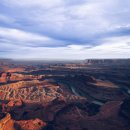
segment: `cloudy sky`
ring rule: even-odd
[[[0,58],[14,58],[18,59],[22,58],[29,58],[52,59],[75,59],[98,58],[130,58],[130,0],[67,0],[0,0]]]

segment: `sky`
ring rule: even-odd
[[[79,59],[102,58],[130,58],[130,0],[66,0],[0,0],[0,58],[26,59],[34,58],[43,59]]]

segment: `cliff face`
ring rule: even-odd
[[[92,100],[96,100],[104,102],[114,100],[123,100],[125,96],[122,92],[120,88],[116,85],[111,82],[103,80],[100,80],[90,76],[81,75],[77,75],[79,76],[67,77],[60,79],[60,82],[65,86],[69,86],[70,89],[71,87],[72,92],[76,95],[84,96],[85,97],[89,100],[89,99]]]
[[[11,118],[10,114],[6,114],[5,117],[3,117],[0,121],[0,130],[15,130],[14,126],[14,122]]]
[[[130,64],[130,59],[87,59],[83,61],[85,62],[84,63],[92,65],[105,64],[105,65],[116,64]]]

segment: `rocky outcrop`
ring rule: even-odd
[[[28,120],[16,121],[16,125],[20,127],[21,130],[42,130],[46,125],[46,123],[39,119],[31,119],[33,120]]]
[[[43,77],[39,75],[39,76],[30,75],[26,75],[9,72],[5,72],[7,73],[0,73],[0,83],[9,83],[18,81],[22,81],[26,80],[24,81],[29,80],[33,80],[40,79]]]
[[[6,117],[3,117],[0,121],[0,130],[15,130],[14,126],[14,122],[11,118],[10,114],[8,113],[4,116]]]
[[[46,103],[51,101],[57,97],[61,95],[58,90],[59,90],[59,86],[56,85],[45,81],[33,80],[29,81],[22,81],[14,83],[3,85],[0,87],[0,99],[2,100],[21,99],[27,102],[28,101],[38,102],[42,102]]]

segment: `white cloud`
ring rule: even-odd
[[[130,38],[128,37],[129,33],[127,34],[123,34],[124,36],[117,37],[119,32],[115,32],[124,27],[129,29],[130,17],[130,12],[129,8],[130,4],[129,0],[123,2],[120,0],[65,0],[10,0],[1,0],[0,4],[2,4],[6,11],[0,14],[0,21],[6,23],[11,28],[5,27],[1,27],[0,32],[1,42],[0,42],[5,50],[9,50],[9,47],[14,48],[12,52],[7,56],[14,57],[23,57],[22,53],[27,54],[27,58],[39,58],[37,57],[46,58],[71,58],[76,59],[83,58],[99,58],[106,57],[110,58],[115,57],[130,57]],[[58,47],[54,47],[55,44]],[[114,31],[115,33],[113,37]],[[53,45],[53,47],[50,46]]]
[[[33,31],[43,32],[50,36],[54,37],[59,35],[60,38],[67,39],[82,39],[86,40],[90,38],[94,38],[95,36],[108,31],[111,31],[110,28],[115,28],[115,26],[120,26],[122,25],[130,22],[129,20],[121,19],[119,18],[122,17],[127,17],[127,16],[130,12],[127,5],[122,4],[121,0],[115,0],[117,1],[109,0],[78,0],[74,1],[74,0],[70,1],[60,0],[38,0],[34,1],[30,0],[2,0],[2,1],[6,6],[10,6],[13,8],[9,8],[12,12],[16,12],[11,16],[13,17],[20,22],[21,22],[21,27],[23,27],[24,29],[28,29],[28,28]],[[26,24],[26,23],[30,23],[30,27],[24,28],[26,27],[24,25],[22,26],[22,22]],[[127,11],[127,15],[124,14],[126,14],[125,10]]]
[[[50,47],[39,47],[35,48],[31,47],[23,47],[15,51],[12,51],[9,56],[11,57],[18,58],[35,58],[52,59],[78,59],[95,58],[129,58],[130,54],[130,44],[128,43],[130,40],[130,38],[128,37],[122,37],[123,40],[124,38],[124,43],[122,39],[121,43],[120,40],[116,42],[115,43],[116,39],[119,39],[119,37],[112,37],[114,38],[106,39],[106,44],[105,42],[99,45],[95,46],[81,45],[77,45],[75,44],[69,45],[65,47],[58,47],[54,48]],[[25,57],[23,57],[23,54],[27,56]],[[110,44],[109,42],[110,40]]]
[[[90,48],[92,46],[88,45],[76,45],[74,44],[66,46],[72,50],[77,50],[75,51],[84,50],[87,48]]]
[[[8,38],[11,39],[15,39],[23,41],[27,41],[40,40],[44,40],[42,41],[46,40],[50,40],[48,39],[50,38],[42,36],[35,34],[31,33],[16,29],[8,28],[6,28],[0,27],[0,36],[5,37],[8,39]]]
[[[66,3],[64,0],[39,0],[35,1],[27,0],[3,0],[4,3],[8,6],[12,5],[11,11],[12,9],[16,12],[14,17],[28,23],[33,23],[33,27],[35,30],[42,31],[49,33],[54,36],[58,35],[63,38],[74,39],[72,38],[83,39],[88,39],[90,35],[91,36],[95,35],[95,34],[103,32],[108,29],[110,25],[110,21],[105,17],[104,16],[106,6],[111,6],[111,0],[108,1],[110,2],[103,2],[105,1],[100,2],[96,0],[97,1],[84,0],[84,1],[80,3],[80,1],[76,0],[76,2],[70,2],[69,1],[70,5],[68,4],[68,0]],[[78,4],[74,4],[77,2]],[[21,7],[23,8],[25,9],[21,9]],[[49,9],[45,8],[49,7]]]
[[[33,33],[27,32],[26,32],[22,30],[11,28],[6,28],[0,27],[0,36],[1,42],[0,42],[2,45],[2,41],[7,43],[4,44],[10,43],[10,47],[11,46],[14,44],[16,44],[22,46],[32,46],[36,47],[41,46],[46,46],[57,45],[62,42],[63,45],[64,43],[64,41],[56,40],[43,35]]]

